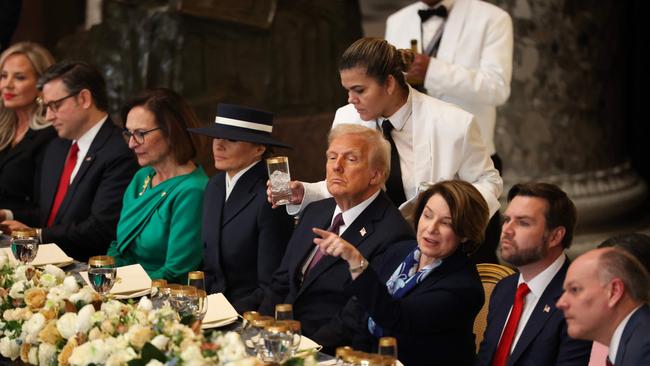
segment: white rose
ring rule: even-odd
[[[76,330],[77,314],[69,312],[70,313],[66,313],[57,320],[57,326],[56,324],[57,329],[63,338],[68,339],[76,334]]]
[[[163,366],[165,365],[156,359],[152,359],[144,366]]]
[[[49,289],[57,285],[57,280],[55,276],[51,274],[43,273],[45,274],[42,274],[40,279],[39,281],[41,287]]]
[[[38,347],[34,347],[36,346],[32,347],[29,350],[28,356],[29,364],[34,365],[39,365],[38,360],[39,362],[38,355]]]
[[[103,302],[101,306],[101,310],[106,314],[107,318],[112,318],[118,316],[121,311],[121,310],[125,305],[122,303],[116,300],[108,300],[110,301]]]
[[[14,277],[16,281],[27,281],[26,275],[26,271],[28,267],[24,265],[18,265],[15,269],[14,273]]]
[[[170,339],[166,336],[161,334],[156,336],[149,342],[157,348],[162,351],[165,351],[167,345]]]
[[[42,330],[45,325],[46,321],[45,317],[40,313],[36,313],[27,320],[23,325],[23,332],[25,335],[25,342],[29,343],[34,344],[38,343],[38,333]]]
[[[183,365],[194,366],[200,366],[206,364],[206,361],[204,360],[200,350],[198,346],[192,345],[183,350],[180,356],[183,361]]]
[[[126,365],[128,361],[129,361],[139,356],[137,354],[130,346],[126,349],[122,349],[118,350],[110,355],[106,361],[105,366],[117,366]]]
[[[110,355],[112,347],[110,343],[106,343],[101,339],[98,339],[84,343],[74,349],[68,361],[71,366],[84,366],[92,363],[95,364],[105,364],[107,359]],[[119,351],[116,348],[115,351]]]
[[[93,290],[88,287],[82,287],[77,293],[73,293],[69,298],[70,301],[75,304],[81,301],[82,302],[87,304],[92,302],[94,293]]]
[[[9,261],[8,258],[4,252],[0,252],[0,268],[1,268],[6,265]]]
[[[218,355],[220,360],[224,362],[230,362],[240,360],[246,358],[246,351],[243,343],[238,333],[233,332],[229,332],[224,335],[218,339],[218,343],[221,344],[221,348],[218,351]]]
[[[92,317],[95,312],[93,305],[88,304],[81,308],[78,313],[77,316],[76,328],[77,332],[87,333],[91,327],[93,323],[92,321]]]
[[[38,348],[38,361],[39,365],[45,365],[43,366],[53,365],[57,363],[57,358],[56,360],[57,354],[56,347],[48,343],[41,343]]]
[[[24,292],[26,288],[26,280],[19,280],[13,284],[9,292],[9,296],[10,296],[15,299],[22,298],[24,298]]]
[[[20,355],[20,347],[17,342],[13,339],[9,339],[8,337],[2,337],[0,340],[0,354],[4,357],[13,360],[17,359]]]
[[[101,311],[96,311],[92,314],[91,319],[91,323],[95,325],[100,324],[106,319],[106,315],[105,312]]]
[[[72,294],[77,292],[78,290],[79,292],[79,286],[74,276],[67,276],[63,281],[63,287],[68,294]]]
[[[153,309],[153,305],[152,301],[145,296],[141,298],[138,304],[138,309],[149,312],[150,311]]]
[[[56,266],[49,264],[44,267],[44,272],[45,274],[49,274],[53,276],[59,281],[63,281],[66,276],[65,277],[65,272],[60,268]]]

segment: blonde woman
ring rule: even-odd
[[[54,61],[52,55],[40,45],[23,41],[10,47],[0,55],[0,209],[0,221],[13,218],[13,212],[34,206],[36,200],[35,193],[36,176],[39,170],[46,144],[57,135],[54,130],[45,120],[42,108],[37,102],[40,93],[37,87],[38,78]]]

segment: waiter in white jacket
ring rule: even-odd
[[[408,78],[412,83],[423,86],[423,91],[434,97],[457,105],[475,116],[484,142],[496,168],[502,173],[502,159],[496,154],[494,140],[496,107],[505,103],[510,94],[513,53],[513,30],[511,17],[501,8],[480,0],[425,0],[406,6],[387,18],[385,39],[398,48],[409,48],[413,39],[417,41],[419,53],[408,71]],[[492,218],[486,234],[486,243],[480,256],[483,261],[496,261],[494,250],[500,237],[500,224],[498,214]],[[488,252],[486,246],[492,247]]]
[[[414,90],[406,83],[404,74],[413,59],[413,53],[409,50],[398,50],[384,40],[372,38],[362,38],[350,46],[343,55],[339,67],[342,85],[348,92],[348,104],[337,111],[333,126],[342,123],[354,123],[380,130],[391,144],[391,171],[386,186],[387,193],[397,206],[416,197],[420,184],[452,179],[461,179],[471,183],[479,190],[489,206],[491,216],[499,209],[498,198],[502,190],[502,180],[489,157],[473,115],[453,105],[441,101]],[[296,214],[309,203],[329,196],[324,182],[312,183],[292,182],[292,205],[286,206],[289,214]]]

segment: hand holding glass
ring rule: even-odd
[[[271,188],[271,193],[272,203],[275,205],[285,205],[290,203],[291,197],[291,192],[290,183],[291,181],[289,167],[288,158],[283,156],[266,159],[267,164],[269,179],[271,183],[270,190]]]

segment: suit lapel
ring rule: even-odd
[[[449,14],[449,16],[446,22],[439,48],[436,58],[450,62],[454,60],[456,49],[461,31],[465,25],[466,17],[469,11],[470,1],[466,0],[456,0]]]
[[[499,298],[495,300],[494,306],[490,306],[488,317],[493,317],[490,322],[489,333],[485,334],[485,339],[492,340],[496,340],[489,344],[488,354],[490,362],[494,356],[504,328],[511,308],[513,304],[517,286],[517,282],[519,274],[518,273],[502,280],[504,288],[503,293]],[[486,301],[490,301],[487,298]]]
[[[570,262],[567,258],[558,272],[551,281],[540,298],[532,312],[512,353],[509,358],[509,364],[514,364],[534,339],[544,326],[547,320],[559,310],[555,306],[556,302],[562,294],[562,285]]]
[[[261,160],[240,177],[224,205],[222,224],[223,227],[238,214],[256,197],[257,193],[253,191],[253,189],[259,180],[266,176],[266,169],[263,162]],[[224,194],[225,192],[225,181],[224,183]]]
[[[640,308],[631,316],[622,333],[618,348],[616,355],[616,359],[613,365],[619,365],[623,364],[627,344],[632,336],[637,325],[637,321],[645,314],[642,313],[650,313],[650,307],[646,304]]]
[[[416,190],[420,182],[429,182],[433,181],[433,168],[437,165],[432,163],[434,158],[433,153],[431,134],[433,127],[427,125],[432,121],[424,121],[423,118],[430,118],[422,109],[421,93],[411,88],[412,98],[412,112],[413,124],[412,128],[413,140],[413,151],[428,152],[430,153],[417,154],[414,158],[414,169]]]
[[[380,220],[385,210],[385,203],[381,198],[381,192],[370,205],[349,225],[341,236],[344,239],[357,248],[366,240],[372,237],[374,230],[374,221]],[[342,259],[330,256],[324,256],[310,271],[303,284],[298,295],[318,278],[323,273]],[[324,227],[328,228],[331,220],[331,213]],[[313,248],[313,242],[310,248]],[[304,260],[300,264],[304,264]]]

